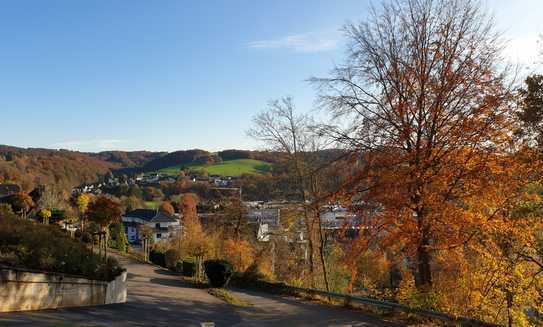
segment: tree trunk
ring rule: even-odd
[[[306,221],[307,241],[308,248],[307,249],[308,254],[307,256],[309,272],[309,283],[311,288],[315,288],[314,271],[314,255],[313,232],[313,227],[309,227],[313,224],[310,222],[306,211]]]
[[[508,327],[512,327],[513,325],[513,318],[511,314],[511,309],[513,306],[513,295],[511,291],[507,290],[505,291],[506,297],[507,307],[508,323]]]
[[[104,261],[107,261],[107,256],[108,240],[109,236],[108,227],[105,228],[107,228],[104,235]]]
[[[431,258],[428,249],[429,242],[427,236],[423,233],[422,239],[417,249],[417,272],[418,278],[415,278],[417,290],[418,289],[422,291],[427,291],[431,288],[432,284],[432,276],[430,262]]]
[[[354,284],[358,275],[358,270],[356,266],[357,265],[354,265],[350,267],[351,271],[350,272],[350,276],[347,289],[349,294],[353,294],[353,290]]]
[[[323,277],[325,285],[326,291],[330,292],[329,282],[328,277],[328,273],[326,265],[325,255],[324,252],[326,244],[326,239],[324,235],[323,236],[323,232],[321,224],[321,218],[320,213],[318,208],[317,207],[316,216],[317,214],[317,218],[319,233],[319,251],[321,263],[323,271]]]

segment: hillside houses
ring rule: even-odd
[[[331,230],[335,230],[348,227],[355,227],[359,225],[359,221],[357,215],[351,212],[346,208],[340,206],[334,205],[328,205],[330,206],[325,206],[321,212],[321,220],[322,228]]]

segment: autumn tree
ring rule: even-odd
[[[494,32],[492,23],[480,9],[475,1],[465,0],[389,1],[373,11],[366,22],[347,24],[344,29],[349,43],[346,63],[333,69],[330,77],[312,79],[321,92],[321,101],[338,124],[324,124],[319,131],[351,151],[361,168],[345,188],[350,197],[356,195],[358,203],[375,204],[378,212],[364,216],[368,237],[384,246],[395,246],[412,264],[418,290],[424,292],[432,288],[432,257],[435,251],[462,245],[471,234],[465,232],[471,220],[461,204],[471,195],[484,191],[485,184],[480,179],[493,178],[480,172],[488,171],[501,154],[506,155],[510,132],[509,91],[505,85],[503,73],[497,70],[501,61],[499,36]]]
[[[34,204],[31,197],[27,193],[19,192],[20,193],[12,194],[3,200],[10,205],[13,211],[17,213],[23,218],[25,218],[32,208]]]
[[[161,190],[155,187],[148,186],[143,189],[143,196],[144,200],[149,201],[153,201],[158,199],[162,199],[163,195],[164,196]]]
[[[41,209],[38,213],[38,216],[41,218],[43,223],[45,224],[49,224],[49,220],[51,217],[52,213],[50,209],[44,208],[45,209]]]
[[[198,200],[196,195],[192,193],[185,193],[184,195],[183,193],[179,206],[179,211],[182,213],[183,221],[198,219],[197,214],[197,206]]]
[[[182,221],[182,232],[178,236],[179,253],[190,256],[196,259],[197,270],[196,277],[198,280],[202,278],[202,265],[204,258],[210,255],[213,249],[211,239],[204,230],[197,214],[197,196],[191,193],[185,193],[181,199],[180,208],[183,216]]]
[[[230,262],[231,262],[235,270],[239,272],[244,272],[254,263],[255,259],[255,249],[249,241],[242,239],[234,240],[236,239],[224,239],[222,243],[225,258]]]
[[[175,210],[171,203],[168,201],[164,201],[160,204],[159,209],[159,210],[171,216],[175,214]]]
[[[109,227],[112,223],[120,221],[121,213],[120,204],[116,201],[108,197],[104,196],[100,196],[93,201],[89,204],[87,214],[88,218],[99,226],[102,232],[99,235],[101,243],[104,253],[104,257],[108,256],[107,255],[107,245],[108,231]],[[104,235],[105,237],[101,236]]]
[[[145,207],[145,205],[144,201],[140,198],[133,196],[129,196],[127,197],[121,197],[121,204],[124,211],[127,212],[140,208]]]
[[[224,256],[232,263],[236,271],[244,272],[254,261],[255,250],[252,241],[254,241],[254,232],[249,224],[247,214],[247,209],[243,202],[237,197],[230,197],[224,204],[224,210],[220,212],[218,222],[220,230],[222,230],[221,236],[223,252]]]
[[[317,265],[317,260],[319,260],[326,289],[329,290],[324,250],[324,239],[321,223],[320,214],[326,199],[322,192],[320,171],[318,155],[320,150],[325,149],[325,144],[320,136],[314,133],[312,128],[315,123],[310,115],[296,113],[292,98],[287,97],[282,99],[269,102],[268,108],[253,118],[253,127],[247,132],[250,136],[265,143],[271,151],[275,151],[279,153],[291,179],[292,190],[300,204],[303,224],[307,241],[309,283],[311,287],[316,287],[315,273]],[[314,258],[318,253],[318,259]]]
[[[250,233],[248,224],[247,209],[241,200],[237,197],[232,197],[224,204],[225,208],[221,213],[222,213],[224,217],[221,221],[222,226],[226,237],[230,239],[237,240],[241,240],[245,236],[246,236]]]
[[[75,202],[77,208],[79,213],[81,224],[81,228],[84,229],[85,227],[85,215],[87,211],[90,199],[88,195],[84,193],[81,193],[76,197]]]
[[[49,186],[44,186],[41,192],[37,205],[39,208],[60,209],[65,208],[65,200],[64,195],[62,190],[55,186],[51,186],[47,185]]]

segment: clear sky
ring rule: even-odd
[[[252,115],[263,109],[268,100],[287,95],[293,96],[299,109],[305,111],[311,110],[315,97],[315,91],[305,80],[312,76],[323,76],[343,58],[343,39],[339,30],[346,21],[359,21],[366,16],[370,1],[338,0],[275,0],[271,1],[237,0],[191,1],[171,0],[151,1],[129,0],[65,1],[14,0],[0,2],[0,143],[25,147],[65,148],[86,151],[111,150],[173,150],[195,148],[214,150],[229,148],[256,148],[256,144],[245,136]],[[496,17],[497,24],[511,42],[507,52],[510,57],[526,64],[533,70],[537,45],[537,37],[543,30],[543,0],[487,0],[483,3]]]

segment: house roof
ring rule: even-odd
[[[155,217],[152,218],[151,222],[158,222],[156,223],[163,222],[174,222],[178,221],[175,216],[171,216],[161,211],[158,211],[155,216]]]
[[[126,213],[124,216],[126,217],[137,218],[147,221],[151,221],[155,216],[158,212],[154,209],[136,209]]]
[[[14,184],[0,184],[0,198],[8,196],[16,193],[21,192],[21,188],[18,185]]]
[[[167,214],[161,211],[158,211],[154,209],[135,209],[125,214],[124,217],[138,218],[150,222],[174,222],[178,221],[176,217]]]

